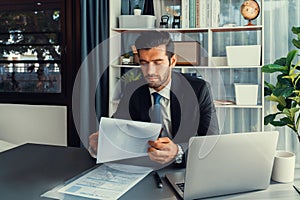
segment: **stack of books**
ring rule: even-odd
[[[220,0],[182,0],[182,20],[183,28],[202,28],[213,27],[217,27],[219,26],[220,4]],[[188,5],[190,9],[186,9],[186,5]]]

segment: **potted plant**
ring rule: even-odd
[[[134,15],[141,15],[141,11],[142,11],[140,6],[137,4],[136,6],[135,4],[134,11]]]
[[[264,91],[267,100],[275,102],[277,105],[277,111],[264,117],[264,125],[270,124],[274,126],[286,126],[292,129],[294,133],[295,133],[300,143],[300,135],[299,131],[300,115],[300,62],[295,62],[298,55],[298,50],[291,50],[287,55],[287,56],[276,60],[273,64],[268,64],[262,67],[262,71],[265,73],[277,73],[277,80],[275,84],[269,83],[265,81],[265,86]],[[293,39],[292,42],[296,48],[300,49],[300,27],[293,27],[292,32],[297,35],[297,39]]]
[[[115,88],[114,89],[113,101],[117,103],[118,103],[122,96],[123,96],[123,92],[124,92],[126,87],[128,83],[139,80],[139,79],[143,78],[142,72],[141,72],[140,68],[132,68],[127,71],[120,77],[116,77],[116,78],[118,82]]]

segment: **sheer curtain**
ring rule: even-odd
[[[300,26],[300,0],[264,0],[264,44],[265,48],[264,53],[265,53],[264,60],[265,64],[273,63],[276,59],[281,57],[285,57],[290,50],[295,49],[291,42],[292,38],[294,37],[291,31],[292,26]],[[278,146],[279,149],[292,151],[297,154],[297,164],[300,165],[300,150],[297,138],[296,138],[294,133],[288,128],[284,127],[280,128],[275,128],[270,126],[266,126],[264,130],[273,130],[275,129],[280,131],[280,136]],[[265,100],[265,115],[269,114],[270,112],[274,112],[275,106],[269,102]],[[272,74],[265,74],[265,81],[272,81],[276,80],[276,75]]]

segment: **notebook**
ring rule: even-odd
[[[166,174],[167,179],[182,198],[186,200],[224,195],[256,190],[260,190],[265,189],[269,186],[278,137],[278,131],[272,131],[268,132],[234,133],[230,134],[194,137],[190,138],[187,161],[187,166],[185,172],[178,172]]]

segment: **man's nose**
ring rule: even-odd
[[[156,65],[152,62],[151,61],[148,65],[147,70],[148,74],[155,74],[156,70]]]

